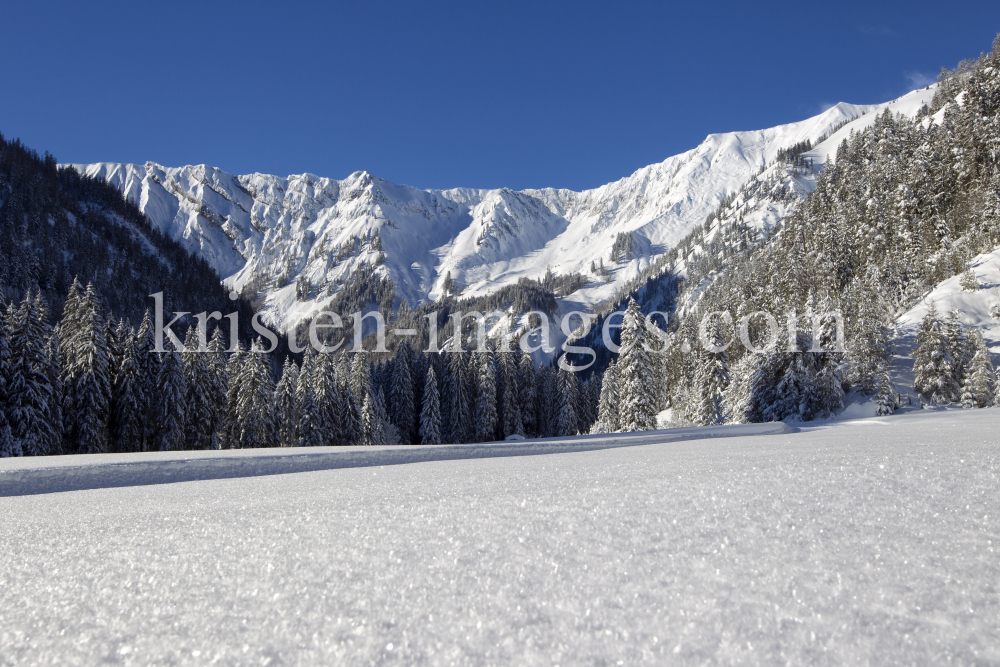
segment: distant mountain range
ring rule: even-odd
[[[764,130],[711,134],[696,148],[641,169],[625,178],[589,191],[484,189],[419,190],[358,171],[341,181],[307,174],[284,177],[262,174],[234,175],[206,165],[171,168],[149,162],[144,165],[105,163],[74,165],[82,174],[106,179],[135,201],[154,226],[206,260],[230,286],[257,300],[266,321],[283,329],[319,311],[360,274],[391,283],[396,307],[403,298],[413,307],[440,299],[449,287],[465,296],[482,296],[525,278],[540,279],[549,271],[556,275],[582,274],[584,286],[559,300],[561,309],[592,308],[615,297],[629,283],[770,166],[782,150],[808,141],[812,169],[781,172],[788,195],[783,205],[770,204],[741,216],[762,228],[774,224],[814,188],[816,172],[850,132],[868,126],[885,106],[911,117],[934,96],[932,86],[881,105],[837,104],[813,118]],[[611,247],[624,250],[612,261]]]

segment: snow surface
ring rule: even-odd
[[[339,254],[342,245],[378,232],[386,259],[376,273],[392,279],[397,295],[414,306],[440,297],[447,273],[470,295],[483,295],[523,278],[541,278],[550,267],[557,274],[583,273],[591,282],[563,302],[560,310],[589,309],[616,295],[621,288],[713,213],[725,196],[736,192],[782,149],[807,139],[814,143],[842,121],[856,119],[808,154],[819,165],[849,131],[867,126],[884,107],[911,115],[933,96],[933,87],[881,105],[838,104],[809,119],[764,130],[710,134],[700,146],[599,188],[581,192],[548,188],[534,190],[480,189],[421,190],[358,172],[341,181],[306,174],[283,177],[261,174],[237,176],[206,165],[167,168],[151,162],[141,165],[106,163],[74,166],[87,175],[106,178],[140,206],[162,231],[204,256],[230,284],[240,288],[256,274],[266,286],[265,320],[282,328],[322,309],[364,261],[373,264],[379,253],[371,245],[354,241],[354,253]],[[617,233],[634,234],[634,259],[620,266],[609,262],[609,250]],[[590,273],[590,262],[602,259],[613,275],[610,284]],[[296,279],[308,279],[314,288],[305,301],[296,300]],[[806,183],[802,195],[812,188]]]
[[[184,481],[218,479],[346,468],[391,465],[432,461],[536,455],[585,451],[696,439],[789,433],[793,428],[781,422],[775,423],[676,428],[657,431],[533,439],[512,435],[508,441],[457,445],[339,446],[300,448],[274,448],[214,451],[187,451],[31,457],[0,459],[0,497],[84,489],[169,483]]]
[[[994,664],[1000,661],[998,535],[1000,460],[995,437],[996,409],[926,413],[838,423],[784,434],[687,441],[549,455],[453,460],[6,497],[0,501],[0,664],[453,664]]]

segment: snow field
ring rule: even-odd
[[[537,439],[450,445],[344,446],[208,450],[26,457],[0,458],[0,497],[92,489],[293,473],[346,468],[407,464],[432,461],[523,456],[584,451],[704,438],[731,437],[794,432],[792,427],[779,422],[774,423],[677,428],[671,430]]]
[[[998,530],[1000,460],[995,437],[995,409],[926,413],[832,424],[792,434],[690,441],[553,455],[445,461],[0,498],[0,664],[520,664],[987,664],[1000,662]]]

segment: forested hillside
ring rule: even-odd
[[[888,332],[896,313],[910,306],[938,282],[965,270],[971,258],[1000,244],[1000,40],[991,52],[943,73],[932,103],[911,119],[885,112],[868,128],[845,139],[818,177],[816,189],[766,237],[737,234],[717,216],[680,245],[689,278],[677,300],[686,306],[674,321],[674,341],[665,378],[669,397],[660,407],[671,406],[676,422],[710,423],[828,416],[842,408],[844,392],[852,388],[880,397],[880,411],[893,410],[893,392],[886,370],[890,353]],[[966,335],[952,323],[950,338],[941,343],[934,362],[949,375],[923,379],[919,391],[928,401],[958,402],[976,372],[985,377],[981,359],[978,370],[970,363],[976,356],[975,334]],[[769,350],[751,354],[738,339],[737,323],[745,316],[763,310],[779,320],[779,341]],[[824,353],[812,353],[812,318],[836,309],[843,313],[846,327],[845,352],[834,352],[835,320],[822,316],[818,332]],[[748,325],[749,339],[759,347],[767,335],[765,318],[758,314]],[[796,312],[795,352],[789,352],[786,312]],[[735,342],[724,352],[709,352],[700,339]],[[698,326],[709,312],[727,311],[733,320],[713,316],[702,335]],[[948,329],[940,320],[929,331]],[[954,388],[946,391],[934,390],[941,384]]]
[[[203,259],[187,252],[184,248],[152,227],[144,214],[117,189],[102,180],[80,175],[74,168],[58,168],[55,157],[45,154],[44,158],[15,140],[9,141],[0,136],[0,286],[10,297],[23,295],[26,290],[39,290],[49,311],[60,312],[74,276],[84,283],[90,282],[107,307],[109,317],[140,321],[146,308],[153,306],[149,294],[163,290],[166,310],[231,312],[234,308],[215,271]]]

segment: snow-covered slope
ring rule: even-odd
[[[415,305],[439,298],[448,273],[468,295],[482,295],[523,278],[540,278],[549,268],[557,274],[584,273],[591,281],[572,296],[568,305],[585,308],[603,302],[689,232],[776,157],[778,150],[808,139],[813,143],[847,120],[856,119],[811,152],[818,165],[852,127],[866,125],[885,105],[853,105],[841,103],[808,120],[763,130],[709,135],[698,147],[599,188],[582,192],[552,189],[518,191],[463,189],[432,191],[397,185],[361,171],[339,181],[306,174],[284,178],[261,174],[236,176],[205,165],[169,168],[151,163],[143,165],[103,163],[75,166],[87,175],[107,178],[138,203],[160,229],[202,255],[238,290],[251,281],[266,295],[265,319],[282,328],[320,309],[345,285],[362,265],[376,266],[375,275],[391,278],[397,295]],[[609,249],[617,234],[633,233],[633,259],[620,266],[610,263]],[[934,91],[920,90],[888,104],[897,111],[913,114]],[[591,262],[602,259],[612,272],[610,282],[589,273]]]
[[[916,336],[921,322],[933,304],[940,317],[944,318],[952,311],[958,311],[958,318],[964,326],[979,329],[991,353],[993,366],[1000,366],[1000,319],[992,317],[991,313],[1000,306],[1000,247],[991,253],[979,255],[970,262],[970,268],[976,275],[980,288],[976,291],[964,291],[960,285],[961,273],[940,283],[915,305],[897,318],[894,337],[893,381],[899,393],[911,396],[915,402],[916,396],[913,390],[913,358],[911,353],[916,344]]]

